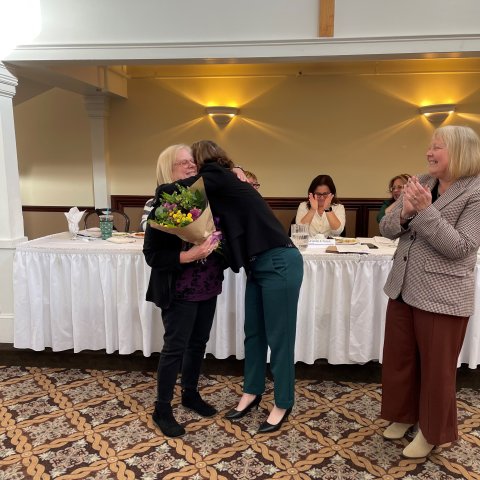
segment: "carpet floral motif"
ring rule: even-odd
[[[176,386],[173,408],[176,419],[185,426],[187,433],[182,437],[173,439],[164,437],[151,419],[156,386],[155,373],[0,366],[0,480],[52,479],[125,480],[201,480],[205,479],[232,480],[294,479],[349,480],[417,480],[480,479],[480,396],[478,391],[467,387],[458,392],[460,438],[457,443],[438,446],[427,459],[407,460],[400,455],[411,437],[387,442],[381,434],[388,423],[379,418],[381,391],[378,384],[313,380],[297,380],[296,385],[296,404],[290,416],[278,432],[257,435],[258,427],[266,418],[273,404],[272,385],[269,381],[260,406],[238,421],[225,420],[223,414],[236,404],[241,393],[242,378],[218,375],[203,376],[200,385],[201,395],[220,412],[212,418],[204,418],[180,405],[180,386]]]

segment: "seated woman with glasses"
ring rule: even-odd
[[[322,174],[313,179],[308,189],[308,201],[303,202],[299,205],[296,216],[295,224],[308,224],[310,236],[321,234],[328,236],[338,236],[344,231],[346,219],[344,206],[339,203],[336,194],[336,188],[332,178],[328,175]]]
[[[387,212],[388,213],[392,210],[394,202],[399,198],[402,192],[405,185],[410,177],[409,174],[404,173],[398,175],[394,177],[390,180],[388,190],[391,194],[391,198],[384,201],[376,218],[379,224],[381,220]]]
[[[253,172],[245,170],[244,173],[247,179],[248,184],[249,182],[257,191],[260,187],[260,183],[258,183],[258,181],[257,177]]]

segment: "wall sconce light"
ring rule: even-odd
[[[213,120],[216,124],[220,126],[224,126],[228,124],[238,113],[239,115],[239,109],[235,107],[219,106],[211,106],[206,108],[206,112]]]
[[[419,108],[419,112],[424,115],[427,120],[434,124],[441,124],[450,114],[454,112],[456,108],[456,104],[438,104],[436,105],[432,105],[424,106]]]

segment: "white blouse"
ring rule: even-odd
[[[332,209],[340,222],[339,228],[334,230],[331,229],[327,218],[327,214],[324,213],[320,216],[316,210],[312,220],[309,226],[309,231],[310,237],[320,233],[326,236],[339,236],[344,229],[346,221],[345,210],[344,206],[341,204],[332,204]],[[296,223],[300,224],[302,219],[308,212],[307,202],[301,202],[298,208],[296,218]]]

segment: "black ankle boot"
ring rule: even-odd
[[[182,390],[182,404],[183,406],[192,410],[204,417],[210,417],[216,414],[217,410],[212,406],[205,402],[201,397],[198,391],[192,390],[186,389],[188,390]]]
[[[185,434],[185,430],[176,420],[173,415],[172,407],[169,403],[165,403],[155,402],[155,408],[153,413],[152,418],[155,423],[160,429],[165,436],[170,437],[177,437],[181,436]]]

